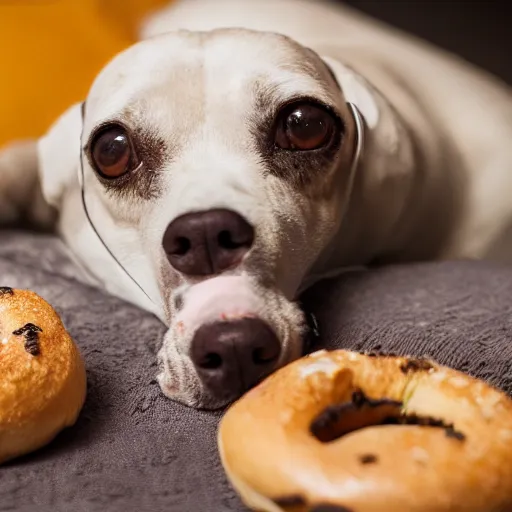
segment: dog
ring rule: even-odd
[[[141,26],[141,41],[114,58],[99,74],[83,103],[71,106],[40,140],[14,143],[0,154],[0,218],[3,224],[24,221],[59,233],[84,273],[79,277],[156,314],[169,328],[158,355],[160,387],[168,397],[193,407],[214,409],[226,405],[275,370],[302,355],[306,321],[296,299],[312,284],[355,266],[460,258],[511,261],[512,181],[512,96],[508,87],[495,78],[430,45],[339,5],[301,0],[181,0],[147,18]]]

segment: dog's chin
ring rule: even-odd
[[[227,391],[223,396],[216,395],[208,391],[203,385],[197,374],[190,375],[186,382],[176,382],[174,370],[170,370],[166,365],[164,361],[160,361],[162,368],[157,378],[158,382],[163,393],[166,397],[174,401],[195,409],[214,410],[222,409],[228,406],[239,398],[239,394]]]
[[[303,338],[305,328],[304,315],[296,304],[287,300],[279,290],[262,287],[254,280],[246,276],[219,276],[189,287],[185,290],[179,290],[180,296],[179,300],[174,300],[176,306],[170,326],[158,355],[159,369],[158,381],[163,392],[168,398],[194,408],[217,409],[227,406],[272,372],[298,358],[302,354]],[[215,325],[239,321],[246,319],[261,321],[275,334],[280,346],[279,355],[274,363],[267,367],[257,380],[249,385],[240,383],[212,388],[196,369],[191,356],[191,350],[195,334],[199,329],[203,330]]]
[[[162,391],[165,396],[170,399],[185,406],[196,409],[212,411],[221,410],[233,403],[241,396],[239,393],[230,392],[226,391],[224,395],[217,395],[212,393],[202,385],[200,379],[195,376],[188,382],[186,387],[179,389],[170,386],[174,385],[169,381],[167,373],[161,372],[158,377],[158,381]]]

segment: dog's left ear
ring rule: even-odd
[[[327,57],[322,57],[322,59],[329,69],[340,87],[346,101],[355,105],[363,117],[368,128],[372,129],[376,127],[379,121],[379,110],[374,89],[363,77],[347,66],[334,59]]]
[[[38,163],[42,191],[46,201],[58,210],[65,191],[77,178],[77,173],[80,160],[83,103],[77,103],[71,107],[51,126],[49,130],[38,142]]]

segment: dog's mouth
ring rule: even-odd
[[[162,388],[169,397],[179,399],[185,388],[194,378],[200,382],[195,391],[196,399],[200,395],[210,397],[209,402],[224,403],[237,398],[286,362],[300,355],[302,344],[298,309],[276,292],[262,289],[246,275],[214,277],[179,291],[175,303],[176,310],[172,322],[168,340],[164,344],[161,356],[167,376],[166,383],[174,381],[175,392]],[[178,386],[172,374],[177,373],[188,373],[188,379],[182,376]],[[181,366],[181,370],[175,371],[176,366]]]

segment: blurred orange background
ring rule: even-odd
[[[111,57],[137,40],[137,28],[141,19],[152,11],[171,2],[171,0],[0,0],[0,146],[11,140],[42,135],[56,118],[72,104],[84,98],[95,76]]]

